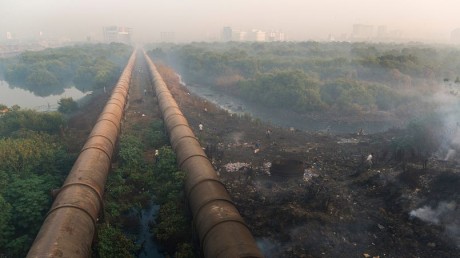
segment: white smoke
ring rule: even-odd
[[[443,159],[447,161],[449,160],[453,160],[455,158],[456,154],[456,150],[452,149],[449,149],[447,152],[446,157]]]
[[[434,209],[428,206],[425,206],[411,211],[410,214],[411,217],[416,217],[426,222],[431,223],[438,225],[444,226],[446,234],[460,247],[460,208],[458,204],[454,201],[447,202],[443,201],[438,204],[436,208]]]
[[[272,239],[264,237],[256,239],[256,243],[260,250],[261,250],[265,257],[269,258],[276,257],[277,250],[278,252],[281,248],[281,245],[277,242]]]
[[[453,201],[451,202],[441,202],[439,203],[437,208],[435,209],[430,208],[432,207],[427,206],[411,211],[410,214],[412,217],[416,217],[426,222],[428,222],[433,223],[437,225],[440,224],[441,220],[444,215],[452,212],[455,211],[457,204]]]
[[[455,159],[456,155],[460,150],[460,96],[457,89],[455,94],[453,93],[452,86],[445,85],[442,90],[433,95],[431,102],[436,103],[437,108],[437,112],[443,119],[443,124],[444,130],[443,134],[444,145],[440,151],[446,156],[440,156],[447,160],[451,160]]]

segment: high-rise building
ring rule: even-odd
[[[359,24],[355,24],[353,25],[353,29],[352,36],[353,40],[367,40],[371,39],[374,35],[374,26],[370,25]]]
[[[274,31],[266,33],[266,41],[272,42],[277,41],[285,41],[285,34],[282,32],[277,31]]]
[[[233,32],[231,27],[223,27],[222,32],[222,41],[226,42],[234,40],[233,39]]]
[[[248,33],[248,40],[251,41],[262,42],[266,41],[266,32],[260,30],[254,29]]]
[[[114,42],[118,43],[131,44],[132,28],[124,27],[112,26],[108,26],[103,28],[103,34],[104,42],[109,43]]]
[[[232,39],[230,40],[235,41],[246,41],[247,39],[247,32],[238,30],[232,30]]]
[[[263,42],[267,41],[271,42],[276,41],[285,41],[286,39],[284,32],[276,31],[267,32],[257,29],[253,29],[247,32],[242,30],[234,29],[230,27],[223,27],[222,32],[222,41],[226,42],[231,41],[248,41]]]
[[[13,38],[11,32],[6,32],[6,39],[8,40],[12,40]]]

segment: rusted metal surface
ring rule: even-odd
[[[120,129],[120,124],[127,101],[128,91],[135,59],[136,51],[131,56],[122,74],[109,99],[91,132],[77,159],[63,185],[60,189],[30,250],[27,257],[91,257],[91,246],[96,228],[96,224],[102,208],[102,198],[107,177],[111,163],[111,159]]]
[[[216,172],[203,150],[189,125],[150,58],[144,53],[151,72],[157,98],[170,139],[171,145],[176,153],[179,166],[186,174],[185,189],[203,252],[205,257],[215,258],[224,257],[263,257],[252,235],[231,199],[225,187],[219,180]]]

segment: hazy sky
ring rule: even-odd
[[[256,28],[263,30],[280,30],[285,32],[290,40],[305,40],[309,39],[324,40],[329,34],[338,35],[351,33],[353,24],[386,25],[387,30],[402,30],[405,36],[437,40],[448,40],[453,29],[460,27],[460,0],[285,0],[123,0],[0,0],[0,38],[4,39],[7,31],[20,38],[30,37],[42,31],[45,36],[69,37],[74,40],[82,40],[88,36],[97,39],[102,39],[102,27],[110,25],[126,26],[134,28],[134,41],[154,41],[159,39],[162,31],[173,31],[177,41],[193,41],[206,40],[213,36],[219,39],[222,26],[230,26],[235,29],[246,30]]]

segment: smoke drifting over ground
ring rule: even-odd
[[[423,221],[437,225],[443,226],[447,235],[460,247],[460,211],[458,203],[454,201],[447,202],[443,201],[438,203],[437,207],[433,208],[428,206],[424,206],[410,212],[410,216],[419,218]]]
[[[436,104],[438,108],[436,111],[438,115],[442,117],[443,124],[442,143],[441,148],[439,151],[440,158],[447,160],[453,160],[457,158],[460,150],[460,94],[459,96],[460,86],[456,84],[454,85],[449,84],[443,86],[441,91],[437,92],[433,97],[432,102]]]

